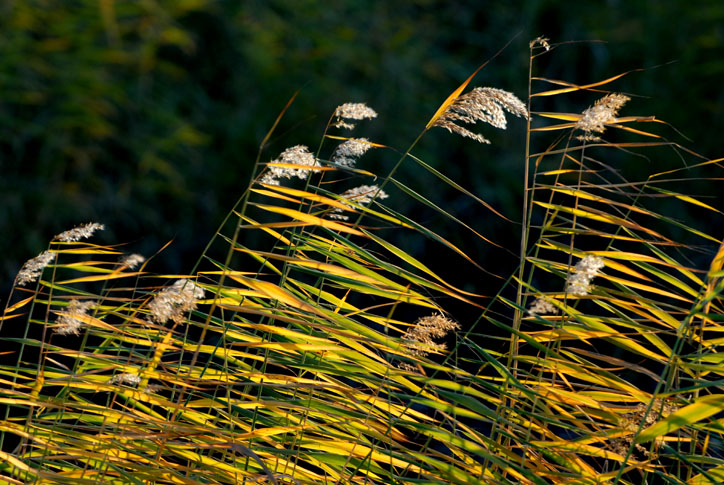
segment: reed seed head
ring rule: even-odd
[[[126,256],[121,260],[121,265],[130,269],[134,269],[140,264],[144,263],[146,259],[142,255],[134,253]]]
[[[272,161],[272,163],[307,166],[312,167],[319,167],[320,165],[313,154],[309,152],[308,146],[298,145],[283,151],[278,158]],[[261,180],[261,184],[274,185],[279,185],[279,179],[284,178],[289,179],[296,177],[304,180],[308,177],[310,172],[317,172],[320,170],[290,167],[268,166],[267,170]]]
[[[532,50],[534,47],[539,46],[543,48],[547,51],[551,50],[550,49],[549,39],[542,36],[540,36],[535,39],[531,41],[530,40],[529,46]]]
[[[149,384],[144,388],[143,392],[147,394],[157,393],[158,392],[163,389],[163,386],[162,386],[158,384]]]
[[[590,293],[592,287],[591,282],[599,273],[601,268],[605,266],[603,259],[598,256],[592,255],[587,255],[575,265],[573,273],[568,278],[566,282],[566,293],[576,296],[584,296]]]
[[[56,258],[57,254],[47,251],[45,251],[24,263],[16,278],[16,284],[19,286],[24,286],[25,284],[37,281],[45,268]]]
[[[54,240],[57,240],[63,242],[74,242],[91,237],[96,231],[105,229],[104,224],[94,223],[88,223],[63,232],[55,236]]]
[[[366,205],[372,202],[373,198],[377,200],[385,199],[390,196],[382,190],[376,185],[364,185],[348,190],[341,195],[342,198],[360,205]],[[329,217],[333,219],[344,220],[348,220],[348,216],[342,215],[343,210],[335,207]],[[346,204],[344,201],[340,201],[349,207],[354,208],[351,204]]]
[[[355,124],[344,120],[355,120],[372,119],[377,117],[377,113],[372,109],[363,103],[344,103],[336,108],[334,115],[336,117],[336,121],[332,126],[339,128],[353,129]]]
[[[331,158],[332,162],[351,168],[355,166],[357,159],[367,152],[372,146],[365,137],[358,139],[350,139],[340,144],[335,150]]]
[[[95,301],[83,301],[75,299],[69,301],[68,307],[66,312],[62,313],[56,321],[58,325],[53,329],[54,333],[61,335],[71,335],[78,336],[83,323],[78,317],[86,316],[89,309],[97,304]]]
[[[622,416],[619,420],[619,427],[630,434],[624,437],[615,439],[611,443],[613,450],[617,453],[623,456],[627,454],[634,437],[642,424],[647,428],[655,424],[661,420],[678,411],[678,406],[656,398],[650,408],[647,404],[639,403],[633,411]],[[637,450],[647,457],[650,455],[649,450],[637,443],[635,446]],[[659,437],[654,443],[654,449],[657,449],[665,442]]]
[[[118,374],[114,376],[110,379],[110,383],[115,384],[125,384],[130,386],[134,386],[138,385],[141,381],[141,377],[138,375],[130,373],[121,373],[123,374]]]
[[[538,315],[554,315],[558,313],[558,308],[546,299],[540,297],[535,300],[530,308],[530,313]]]
[[[439,314],[420,318],[416,321],[415,325],[408,329],[402,338],[408,341],[406,352],[411,355],[416,356],[424,356],[431,352],[437,352],[445,350],[446,346],[436,342],[432,339],[444,337],[450,331],[457,330],[460,328],[459,324]]]
[[[455,122],[462,122],[468,124],[474,124],[481,121],[501,129],[507,129],[506,111],[518,117],[529,118],[527,108],[521,100],[511,93],[500,89],[487,87],[477,87],[471,91],[458,97],[439,117],[433,124],[433,126],[441,127],[465,137],[471,138],[481,143],[491,143],[487,139],[480,135],[460,126]]]
[[[594,141],[601,139],[592,133],[604,133],[606,124],[614,122],[619,111],[630,99],[628,96],[616,93],[611,93],[596,101],[594,105],[583,111],[581,119],[576,122],[575,128],[583,131],[584,135],[578,138],[583,140]]]
[[[185,313],[196,308],[197,300],[203,298],[205,294],[204,290],[193,282],[186,279],[177,280],[171,287],[165,288],[158,293],[151,302],[148,307],[154,320],[159,323],[164,323],[169,320],[179,323],[183,321]]]

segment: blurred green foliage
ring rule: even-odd
[[[499,86],[525,98],[529,40],[543,34],[554,42],[570,40],[602,40],[562,47],[556,56],[541,59],[539,75],[579,82],[596,81],[633,68],[664,66],[626,76],[615,86],[622,91],[652,97],[644,103],[632,102],[630,114],[654,114],[672,123],[695,142],[698,151],[711,156],[721,155],[720,139],[724,101],[720,79],[724,69],[724,2],[642,1],[571,2],[532,0],[513,2],[470,2],[443,0],[370,1],[264,0],[230,1],[192,0],[8,0],[0,3],[0,238],[3,280],[9,283],[22,263],[42,250],[53,235],[86,221],[107,223],[106,241],[132,241],[131,250],[150,255],[170,239],[177,238],[164,257],[163,271],[186,271],[248,181],[258,144],[290,96],[302,89],[263,157],[266,161],[297,142],[315,146],[330,112],[343,101],[366,102],[381,115],[356,135],[404,149],[417,135],[440,103],[478,66],[514,37],[511,47],[481,72],[473,84]],[[515,125],[506,133],[485,133],[494,143],[489,147],[452,137],[440,129],[429,134],[415,153],[478,194],[512,218],[518,219],[522,181],[522,126]],[[465,211],[454,194],[435,194],[450,211]],[[370,156],[371,170],[382,170],[391,160]],[[592,97],[569,109],[579,111],[594,101]],[[672,129],[666,135],[683,142]]]

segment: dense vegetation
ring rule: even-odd
[[[319,132],[279,133],[280,127],[293,122],[293,96],[262,138],[251,180],[189,272],[162,272],[162,253],[152,261],[119,245],[97,243],[102,224],[90,223],[57,233],[44,251],[26,262],[16,277],[3,321],[1,474],[10,483],[623,483],[720,483],[724,475],[721,416],[724,403],[720,354],[724,265],[720,200],[700,197],[721,179],[722,160],[704,158],[676,141],[680,135],[617,88],[632,73],[610,74],[592,81],[567,81],[539,74],[539,65],[572,47],[539,37],[529,44],[528,97],[504,85],[474,87],[489,65],[484,65],[448,96],[405,146],[391,143],[397,123],[386,124],[382,141],[371,128],[382,121],[379,108],[352,100],[321,115],[327,121]],[[523,203],[514,221],[454,170],[466,162],[455,156],[457,144],[474,144],[480,154],[505,137],[515,137],[508,160],[521,166],[518,188]],[[449,152],[443,164],[419,153],[430,137],[444,137]],[[479,256],[478,246],[517,262],[507,275],[490,270],[497,264]],[[275,136],[291,142],[267,158],[267,146]],[[495,241],[507,230],[520,236],[515,246]],[[494,162],[481,154],[476,170],[485,173]],[[550,110],[555,98],[577,109]],[[453,202],[438,199],[446,189],[459,195]],[[464,269],[439,273],[442,266]]]

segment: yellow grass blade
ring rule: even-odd
[[[545,112],[537,112],[533,114],[543,117],[562,120],[567,121],[577,122],[582,118],[582,114],[567,113]]]
[[[662,296],[683,301],[688,303],[692,303],[692,300],[681,296],[671,292],[629,280],[609,275],[600,275],[599,277],[610,281],[619,283],[627,287],[640,289],[649,292]]]
[[[621,130],[636,134],[654,138],[661,138],[660,136],[655,134],[636,129],[618,124],[615,122],[619,120],[615,120],[612,122],[606,123],[606,126],[610,126]]]
[[[257,204],[253,204],[260,208],[267,211],[284,215],[296,220],[301,221],[307,224],[315,225],[342,232],[356,235],[363,236],[363,233],[353,228],[346,225],[329,220],[321,218],[302,212],[293,209]]]
[[[278,162],[269,162],[266,166],[301,170],[318,172],[321,171],[335,171],[339,170],[335,167],[325,166],[315,166],[299,164],[288,163]]]
[[[448,97],[441,105],[427,124],[425,128],[426,130],[430,128],[455,101],[475,76],[482,68],[486,64],[484,64],[479,67],[455,90],[451,93]]]
[[[317,194],[301,190],[280,186],[263,185],[264,187],[277,192],[311,200],[316,202],[320,202],[333,207],[345,210],[349,210],[350,207],[334,199]],[[281,198],[279,195],[265,194],[273,197],[277,196]]]
[[[377,286],[381,286],[398,290],[403,287],[371,271],[370,274],[376,274],[376,278],[368,276],[344,267],[327,263],[318,262],[318,261],[285,256],[274,253],[237,248],[237,251],[256,254],[265,258],[275,259],[295,265],[312,268],[327,273],[368,283]]]
[[[5,313],[11,313],[19,308],[20,308],[31,302],[35,297],[31,296],[16,303],[12,305],[5,310]]]
[[[705,474],[703,473],[693,476],[687,483],[687,485],[718,485],[724,482],[724,465],[720,465],[718,466],[707,470]]]
[[[512,39],[490,59],[478,67],[457,89],[453,91],[441,105],[427,124],[424,130],[428,130],[460,95],[480,70],[484,67],[493,59],[499,55],[512,41]]]
[[[707,395],[697,399],[694,403],[680,409],[658,422],[642,431],[635,439],[635,443],[644,443],[673,432],[683,427],[697,423],[724,410],[724,395]]]
[[[85,282],[104,281],[122,278],[137,276],[144,274],[143,272],[112,272],[114,273],[96,275],[88,276],[66,280],[58,282],[56,283],[60,285],[63,284],[67,284]]]
[[[250,218],[245,216],[241,216],[241,215],[237,213],[242,220],[252,225],[252,226],[261,228],[265,232],[281,242],[283,244],[291,246],[292,245],[291,241],[280,233],[268,227],[264,227],[256,221]]]
[[[271,197],[289,202],[296,204],[300,204],[301,200],[288,197],[282,195],[268,190],[255,189],[253,188],[249,190],[254,193]],[[259,184],[265,186],[267,185],[261,184]]]
[[[321,316],[326,318],[325,314],[314,306],[304,302],[285,290],[281,288],[276,284],[262,280],[249,278],[241,275],[233,275],[232,278],[237,281],[244,284],[250,288],[259,292],[265,295],[272,300],[277,300],[282,303],[291,307]]]
[[[556,84],[568,86],[569,87],[546,91],[538,93],[533,93],[530,97],[551,96],[566,93],[582,90],[592,90],[592,89],[612,82],[633,72],[641,71],[644,69],[634,69],[601,81],[585,85],[579,85],[562,81],[551,80],[549,79],[537,77],[532,79],[546,81]]]
[[[343,141],[347,141],[352,140],[368,145],[372,147],[381,148],[389,148],[388,146],[370,141],[353,138],[332,135],[326,134],[325,138]]]

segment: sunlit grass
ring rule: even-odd
[[[289,147],[266,162],[259,151],[254,177],[189,274],[156,274],[163,252],[153,262],[96,241],[95,226],[83,226],[52,239],[46,251],[22,268],[2,318],[2,476],[9,483],[662,483],[718,483],[724,475],[720,422],[724,401],[720,389],[724,368],[720,357],[724,250],[720,243],[720,201],[704,201],[688,194],[692,168],[707,167],[711,184],[720,178],[721,160],[706,160],[662,135],[675,132],[651,115],[627,115],[629,97],[611,90],[622,75],[580,85],[532,75],[537,56],[557,54],[545,38],[531,44],[528,103],[499,88],[469,88],[475,74],[453,91],[407,149],[396,150],[357,135],[377,112],[360,103],[343,105],[331,114],[326,129],[306,146]],[[526,119],[521,242],[517,271],[500,277],[500,293],[486,298],[434,270],[431,261],[402,248],[386,235],[409,232],[485,273],[486,263],[424,223],[394,209],[404,199],[434,211],[489,245],[491,236],[395,177],[403,164],[412,164],[479,205],[499,224],[515,224],[484,200],[415,155],[416,144],[434,128],[447,128],[451,142],[487,142],[484,132],[521,120]],[[577,113],[536,112],[538,99],[589,93],[591,101]],[[392,160],[387,174],[365,171],[364,158],[371,148]],[[626,165],[656,159],[646,180],[632,180]],[[706,221],[678,219],[676,208],[684,205],[706,215]],[[445,308],[453,302],[479,318],[463,322]],[[287,110],[287,105],[261,144],[262,150]]]

